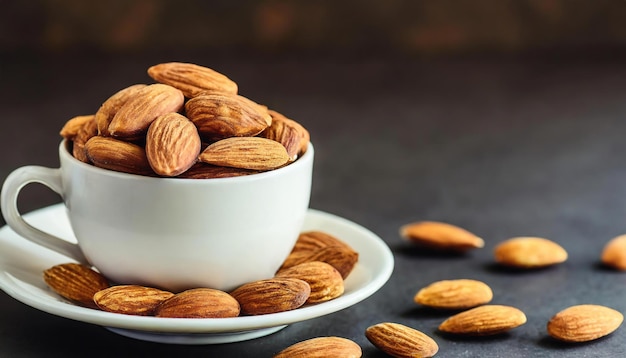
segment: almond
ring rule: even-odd
[[[74,140],[78,133],[85,124],[90,121],[94,120],[94,115],[82,115],[80,116],[76,116],[67,121],[61,129],[60,134],[63,138],[70,140]]]
[[[212,69],[194,64],[177,62],[156,64],[147,70],[149,76],[155,80],[161,83],[167,84],[181,90],[186,97],[191,98],[203,92],[208,91],[222,92],[232,94],[236,94],[238,90],[237,84],[226,76]]]
[[[475,307],[490,302],[493,297],[493,293],[490,287],[486,284],[480,281],[468,279],[459,279],[455,280],[445,280],[434,282],[418,291],[414,298],[415,303],[434,308],[443,309],[465,309]]]
[[[89,118],[85,118],[83,124],[77,132],[73,140],[72,153],[75,158],[83,162],[88,163],[90,162],[85,149],[85,145],[89,140],[97,135],[97,126],[93,115]]]
[[[117,112],[129,99],[133,97],[142,89],[147,86],[144,84],[137,84],[125,88],[117,92],[107,99],[99,108],[95,115],[95,119],[97,126],[98,134],[104,136],[109,135],[108,127]]]
[[[98,167],[110,170],[133,174],[150,176],[154,175],[147,158],[144,148],[138,145],[108,137],[95,136],[88,141],[85,145],[86,154],[90,162]]]
[[[615,269],[615,270],[626,271],[626,235],[620,235],[610,240],[605,246],[602,252],[601,257],[601,262],[606,266]]]
[[[291,267],[306,262],[318,261],[327,263],[334,267],[341,275],[343,279],[346,279],[355,267],[359,256],[357,252],[349,248],[342,246],[326,246],[307,255],[302,255],[298,258],[293,256],[285,261],[287,265],[283,264],[282,268]]]
[[[439,330],[446,333],[462,335],[479,336],[493,335],[503,333],[526,323],[526,317],[524,313],[515,307],[500,305],[484,305],[457,314],[447,319],[439,326]]]
[[[185,117],[177,113],[169,113],[159,117],[151,123],[146,136],[146,145],[145,149],[148,162],[155,173],[164,176],[176,176],[188,170],[196,161],[201,149],[201,141],[195,126]]]
[[[106,278],[98,272],[85,265],[74,263],[66,263],[54,266],[44,271],[43,279],[48,286],[62,297],[90,308],[98,308],[93,300],[94,293],[109,287],[109,284]]]
[[[298,252],[305,251],[309,253],[313,252],[319,249],[330,246],[340,246],[352,249],[349,245],[337,237],[333,235],[326,232],[318,231],[307,231],[301,233],[293,247],[292,252]]]
[[[238,302],[232,296],[225,292],[219,290],[207,288],[195,288],[177,294],[165,301],[156,309],[155,314],[158,317],[181,318],[218,318],[237,317],[240,312],[240,307]]]
[[[534,237],[516,237],[507,240],[497,245],[494,250],[495,261],[505,266],[520,268],[539,268],[557,264],[566,261],[568,255],[564,248],[552,241],[544,238]]]
[[[311,291],[309,297],[306,302],[308,304],[313,304],[328,301],[341,296],[344,292],[344,282],[339,272],[332,266],[323,262],[315,261],[300,264],[283,270],[279,270],[276,275],[277,278],[293,278],[300,279],[308,283]]]
[[[152,84],[140,89],[127,101],[121,106],[109,124],[108,131],[111,136],[129,140],[137,139],[145,135],[151,123],[158,117],[165,114],[179,111],[182,107],[184,102],[184,97],[181,91],[173,87],[163,84]]]
[[[237,288],[230,293],[239,303],[242,312],[251,315],[258,315],[274,313],[292,310],[302,306],[308,298],[311,292],[309,284],[303,280],[291,278],[273,278],[269,279],[256,281],[245,284]]]
[[[268,110],[268,112],[272,118],[271,125],[263,131],[260,135],[262,137],[274,140],[281,143],[286,149],[289,155],[291,162],[295,160],[306,151],[310,138],[309,132],[301,125],[297,122],[288,118],[276,111],[272,110]]]
[[[211,165],[206,163],[198,162],[191,167],[186,171],[180,174],[177,178],[198,179],[224,178],[233,177],[244,176],[259,173],[260,171],[238,168]]]
[[[196,126],[202,138],[209,141],[214,141],[231,137],[238,137],[255,136],[267,128],[271,122],[271,116],[260,106],[254,102],[242,96],[229,95],[216,93],[207,94],[205,93],[191,99],[185,104],[186,115]]]
[[[132,315],[148,316],[152,314],[158,305],[174,295],[173,293],[154,288],[135,285],[118,285],[102,290],[94,294],[93,299],[99,308],[108,312]]]
[[[329,336],[331,337],[318,337],[299,342],[286,348],[274,356],[274,358],[328,358],[332,357],[337,358],[358,358],[362,356],[362,351],[359,345],[351,340],[345,338]]]
[[[484,247],[484,242],[481,238],[470,232],[464,229],[454,225],[446,223],[434,221],[422,221],[405,225],[400,228],[400,235],[407,240],[412,243],[439,250],[461,252]]]
[[[208,146],[199,156],[200,161],[213,165],[255,170],[270,170],[275,169],[284,165],[289,161],[289,157],[284,147],[279,143],[275,141],[263,138],[255,137],[234,137],[218,141]]]
[[[374,325],[367,328],[365,332],[366,338],[376,347],[387,354],[394,357],[410,358],[415,357],[433,357],[439,350],[438,344],[431,337],[420,331],[401,324],[385,322]]]
[[[620,312],[605,306],[588,304],[583,304],[569,307],[559,312],[550,319],[547,325],[547,330],[549,335],[559,340],[569,342],[585,342],[597,339],[608,335],[618,329],[622,322],[624,317]]]

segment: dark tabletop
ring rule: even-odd
[[[27,163],[57,167],[58,131],[66,120],[76,115],[93,113],[107,96],[131,84],[150,81],[144,71],[151,65],[172,59],[198,63],[217,69],[238,82],[242,94],[283,112],[309,129],[316,151],[311,207],[336,214],[363,225],[384,239],[395,255],[395,269],[389,281],[377,293],[354,306],[333,314],[290,325],[273,335],[241,343],[197,346],[164,345],[125,338],[100,327],[40,312],[0,292],[0,357],[101,357],[124,356],[161,357],[267,357],[296,342],[325,334],[350,338],[362,347],[364,357],[384,357],[364,336],[365,328],[379,322],[400,322],[427,333],[439,343],[440,357],[617,357],[626,354],[626,326],[598,341],[580,345],[561,344],[548,337],[545,327],[550,316],[571,305],[589,303],[605,305],[626,313],[626,273],[613,272],[598,265],[602,248],[609,239],[626,232],[626,67],[621,56],[572,56],[429,59],[406,58],[312,57],[274,58],[266,56],[203,53],[183,54],[146,54],[114,57],[70,53],[50,55],[6,55],[0,61],[0,179]],[[437,327],[449,314],[427,311],[413,303],[413,295],[422,287],[436,280],[472,277],[490,284],[495,294],[492,303],[512,305],[526,312],[528,323],[504,335],[480,339],[459,339],[439,334]],[[435,255],[412,248],[397,235],[402,224],[425,219],[444,221],[461,226],[484,238],[486,247],[460,256]],[[546,237],[560,243],[570,253],[567,263],[531,272],[511,272],[494,265],[493,247],[507,238],[525,235]],[[27,186],[20,198],[20,209],[25,212],[60,202],[56,195],[38,185]]]

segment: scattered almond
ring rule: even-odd
[[[410,242],[434,249],[445,251],[463,252],[473,249],[484,247],[484,242],[481,238],[470,232],[457,226],[446,223],[434,221],[422,221],[405,225],[400,228],[400,235]]]
[[[484,305],[457,314],[447,319],[439,326],[439,330],[446,333],[462,335],[480,336],[500,334],[522,325],[526,323],[526,317],[524,313],[515,307],[500,305]]]
[[[468,279],[458,279],[456,280],[445,280],[434,282],[418,291],[414,298],[414,302],[426,306],[441,309],[465,309],[475,307],[490,302],[493,297],[492,289],[484,282]]]
[[[93,295],[93,299],[99,308],[105,311],[110,312],[131,315],[138,315],[145,316],[153,314],[157,306],[175,294],[154,288],[135,285],[120,285],[118,286],[113,286],[97,292]]]
[[[286,348],[274,356],[274,358],[358,358],[362,356],[362,351],[359,345],[349,339],[338,337],[318,337],[299,342]]]
[[[548,334],[554,338],[562,341],[571,342],[585,342],[597,339],[608,335],[618,329],[624,318],[620,312],[605,306],[588,304],[583,304],[569,307],[559,312],[550,319],[547,325]]]
[[[506,240],[495,247],[494,252],[495,260],[502,265],[519,268],[538,268],[558,264],[566,261],[568,255],[564,248],[552,241],[544,238],[534,237],[517,237]]]
[[[219,290],[207,288],[195,288],[177,294],[160,304],[156,309],[154,315],[158,317],[179,318],[218,318],[237,317],[240,312],[240,307],[238,301],[227,293]]]
[[[340,296],[344,293],[344,282],[339,272],[332,266],[323,262],[316,261],[303,263],[286,269],[277,271],[276,278],[293,278],[300,279],[308,283],[311,291],[306,303],[309,304],[319,303],[331,300]]]
[[[309,297],[311,290],[309,284],[303,280],[292,278],[274,278],[270,279],[256,281],[245,284],[237,288],[229,293],[239,302],[242,312],[251,315],[258,315],[274,313],[292,310],[297,308],[303,305]]]
[[[61,296],[72,301],[79,303],[80,305],[92,308],[97,308],[93,298],[94,294],[99,291],[109,287],[108,280],[98,272],[85,265],[74,263],[66,263],[57,265],[45,270],[43,276],[45,283],[53,290]]]
[[[420,331],[404,325],[396,323],[381,323],[368,327],[365,332],[366,338],[375,346],[382,351],[394,357],[404,358],[423,357],[433,357],[439,350],[438,344],[431,337]]]
[[[606,266],[615,269],[615,270],[626,271],[626,235],[620,235],[610,240],[605,246],[602,252],[601,257],[601,262]]]

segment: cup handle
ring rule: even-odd
[[[0,196],[0,206],[5,220],[9,227],[22,237],[42,246],[61,254],[69,257],[81,263],[88,263],[84,255],[77,244],[72,243],[47,233],[36,228],[25,221],[19,212],[17,202],[20,191],[27,185],[31,183],[41,183],[63,197],[63,188],[60,169],[56,169],[38,166],[24,166],[13,171],[4,182]]]

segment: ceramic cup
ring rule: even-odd
[[[81,262],[91,264],[114,283],[146,285],[176,291],[197,287],[207,287],[229,290],[247,282],[272,277],[292,248],[302,227],[309,204],[314,153],[312,144],[297,161],[279,169],[257,174],[232,178],[196,179],[158,178],[128,174],[98,168],[75,159],[67,150],[63,141],[59,147],[60,168],[29,166],[18,168],[7,177],[2,188],[0,203],[6,223],[22,237]],[[17,209],[18,194],[25,185],[36,182],[44,184],[62,197],[77,244],[53,236],[27,223]]]

